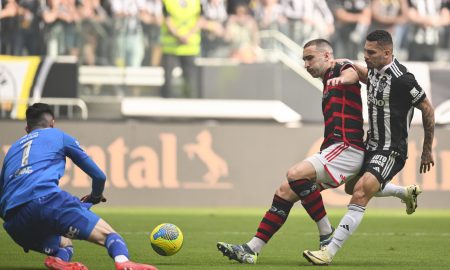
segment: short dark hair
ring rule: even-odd
[[[54,114],[51,108],[48,104],[42,103],[34,103],[34,104],[28,107],[26,111],[26,116],[27,126],[32,129],[36,127],[47,127],[47,121],[46,115],[50,115],[53,119],[54,118]]]
[[[367,35],[366,40],[372,42],[376,41],[379,45],[384,46],[391,46],[393,45],[393,41],[390,33],[384,30],[375,30],[373,31]]]
[[[310,41],[309,41],[304,45],[304,49],[311,46],[315,46],[321,49],[324,49],[324,47],[328,47],[329,49],[333,50],[332,46],[330,42],[324,39],[315,39]]]

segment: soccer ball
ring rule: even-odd
[[[176,225],[168,223],[164,223],[159,225],[154,228],[150,235],[150,240],[152,248],[160,255],[165,256],[169,256],[173,255],[178,252],[181,248],[183,243],[183,235],[180,229]]]

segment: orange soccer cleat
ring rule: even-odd
[[[136,263],[131,261],[127,261],[127,262],[120,263],[116,262],[115,264],[116,270],[159,270],[154,266]]]
[[[47,268],[51,270],[88,270],[88,268],[84,265],[78,262],[66,262],[57,257],[50,256],[45,259],[44,263]]]

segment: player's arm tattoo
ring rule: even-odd
[[[434,110],[428,98],[426,98],[416,107],[421,110],[422,114],[422,121],[424,129],[424,133],[423,152],[427,153],[431,153],[432,149],[432,145],[434,136],[434,127],[435,125]]]

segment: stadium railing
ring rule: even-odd
[[[35,98],[37,99],[32,98],[32,99],[23,100],[19,100],[1,99],[0,114],[0,118],[8,118],[8,114],[10,114],[14,109],[16,107],[23,104],[27,104],[30,105],[37,102],[47,103],[53,107],[54,113],[56,118],[59,118],[63,116],[69,119],[73,119],[80,118],[84,120],[88,120],[88,109],[85,102],[79,98]],[[77,108],[78,112],[77,114],[74,108]],[[6,105],[10,103],[10,106]],[[64,113],[61,112],[64,110]],[[6,108],[10,107],[10,109]]]

